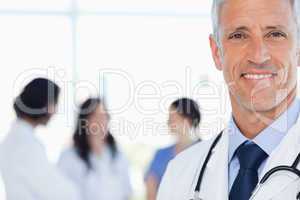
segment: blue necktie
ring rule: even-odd
[[[240,164],[240,168],[237,177],[236,177],[231,189],[229,196],[229,200],[248,200],[251,196],[251,194],[256,186],[258,182],[258,169],[261,164],[268,156],[259,146],[254,143],[249,143],[251,144],[242,144],[236,151],[236,155],[238,159]]]

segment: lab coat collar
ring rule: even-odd
[[[44,145],[43,144],[38,138],[35,134],[35,127],[33,126],[29,123],[24,120],[20,119],[16,119],[12,124],[11,126],[11,130],[10,132],[15,136],[13,137],[21,138],[25,138],[27,139],[23,141],[29,141],[40,145],[40,147],[44,149]]]
[[[229,140],[228,129],[225,129],[222,134],[223,134],[220,140],[213,151],[212,154],[210,161],[208,162],[206,171],[203,179],[202,190],[201,188],[200,198],[205,199],[224,200],[228,200],[228,144]]]
[[[26,132],[31,133],[35,132],[34,131],[34,127],[29,123],[22,119],[16,119],[13,123],[12,127],[13,125],[13,127],[19,129],[17,130],[21,129]]]
[[[263,172],[261,173],[260,180],[264,174],[274,167],[282,165],[286,165],[291,166],[300,151],[299,149],[300,143],[300,120],[298,116],[296,124],[290,129],[279,145],[275,149],[271,154],[265,165]],[[277,176],[275,174],[262,186],[254,199],[256,200],[265,199],[272,199],[276,196],[292,183],[298,178],[292,175],[287,172],[282,172],[285,174],[278,173]],[[276,188],[276,191],[273,189]]]
[[[227,127],[223,132],[222,137],[216,147],[208,164],[203,180],[203,182],[200,194],[200,198],[205,199],[228,200],[228,156],[229,134],[229,130]],[[274,167],[281,165],[292,165],[292,164],[300,151],[299,149],[300,143],[300,120],[298,116],[297,122],[291,128],[281,142],[275,149],[271,154],[268,159],[259,179],[260,181],[264,174]],[[279,176],[274,176],[262,187],[253,200],[259,200],[272,199],[276,196],[297,179],[295,176],[288,174],[284,177],[283,174],[278,174]],[[276,189],[274,192],[274,187]]]

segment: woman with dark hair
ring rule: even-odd
[[[17,118],[11,127],[9,132],[1,145],[0,154],[0,165],[4,183],[5,184],[7,200],[21,200],[19,199],[34,200],[40,199],[47,200],[77,200],[79,196],[74,184],[62,175],[58,169],[49,163],[44,147],[35,134],[35,129],[39,126],[47,124],[56,111],[56,107],[59,94],[59,86],[47,79],[43,78],[37,78],[27,84],[16,98],[13,106],[16,113]]]
[[[73,147],[63,152],[59,160],[58,165],[64,174],[74,181],[80,189],[82,199],[87,200],[106,200],[110,199],[117,200],[128,200],[131,194],[131,186],[129,178],[128,163],[123,154],[119,150],[115,140],[109,131],[109,116],[104,103],[100,98],[90,98],[83,103],[80,108],[73,138]]]
[[[176,139],[176,143],[166,148],[160,149],[156,152],[148,170],[146,174],[145,179],[147,194],[147,200],[155,200],[158,188],[161,180],[167,167],[169,161],[175,157],[179,153],[194,143],[195,141],[192,139],[191,134],[194,129],[198,128],[201,120],[201,116],[198,104],[194,100],[186,98],[180,98],[172,103],[169,108],[169,116],[168,125],[170,133],[174,135]]]

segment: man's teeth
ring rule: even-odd
[[[256,80],[270,78],[272,77],[272,74],[244,74],[243,76],[247,79],[251,79]]]

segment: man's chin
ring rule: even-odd
[[[255,96],[250,96],[246,95],[242,96],[237,96],[230,99],[234,99],[238,102],[238,106],[242,109],[248,110],[249,112],[261,114],[274,111],[277,112],[275,110],[286,97],[286,95],[281,96],[272,91],[272,92],[257,93]]]
[[[264,98],[260,98],[262,99],[256,99],[254,102],[253,98],[247,105],[248,110],[252,111],[253,112],[261,113],[266,112],[273,110],[276,106],[276,100],[272,99]]]

